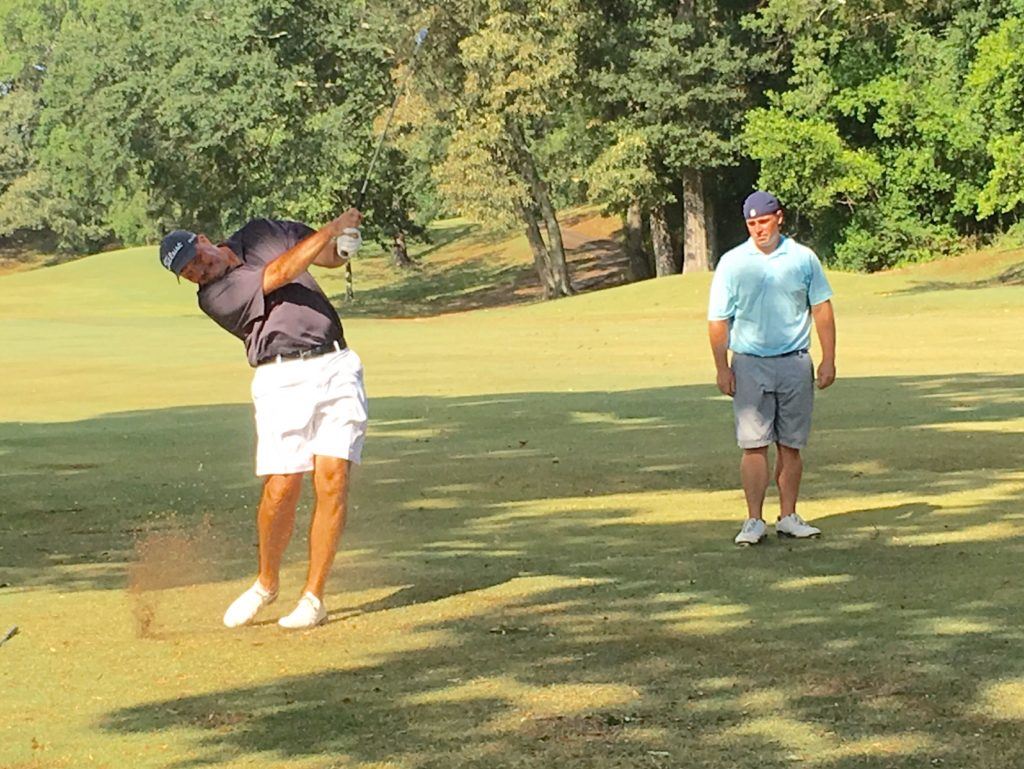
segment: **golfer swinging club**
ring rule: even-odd
[[[784,212],[776,196],[757,190],[742,205],[750,239],[722,256],[713,277],[708,312],[710,341],[717,372],[717,385],[721,392],[732,397],[738,445],[743,449],[740,471],[748,517],[734,541],[738,545],[757,545],[767,534],[761,512],[770,477],[768,447],[776,443],[777,453],[774,477],[779,491],[780,515],[775,527],[777,535],[804,539],[821,535],[821,530],[808,524],[795,512],[802,473],[801,449],[806,446],[810,433],[815,377],[809,350],[812,317],[823,355],[818,369],[817,386],[824,390],[835,381],[835,321],[830,299],[833,293],[814,251],[781,234]],[[733,351],[731,367],[726,350]]]
[[[276,600],[281,559],[292,534],[303,475],[312,470],[316,504],[310,527],[308,575],[302,595],[294,611],[278,620],[282,627],[296,629],[315,627],[327,618],[323,597],[325,583],[346,518],[350,463],[359,463],[368,420],[361,360],[346,344],[339,316],[307,269],[312,264],[333,268],[343,266],[361,245],[358,227],[363,215],[353,207],[318,230],[296,222],[259,219],[251,221],[218,245],[204,235],[176,229],[161,240],[160,263],[172,273],[198,284],[198,306],[219,325],[244,342],[249,364],[255,368],[252,389],[257,431],[256,474],[265,478],[258,511],[259,569],[256,581],[229,606],[222,620],[228,628],[249,624],[261,609]]]

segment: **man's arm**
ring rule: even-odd
[[[827,300],[811,307],[811,311],[822,352],[822,359],[818,367],[817,386],[821,389],[825,389],[833,383],[836,377],[835,360],[836,333],[834,313],[831,301]]]
[[[291,282],[300,275],[325,252],[333,249],[333,239],[337,237],[348,227],[358,227],[362,214],[355,208],[350,209],[267,264],[263,274],[263,293],[267,294]]]
[[[730,396],[735,395],[735,378],[728,361],[729,320],[710,320],[708,324],[709,337],[716,368],[716,382],[719,389],[723,394]]]
[[[321,250],[313,260],[313,264],[327,268],[334,268],[341,267],[348,263],[349,259],[347,257],[343,258],[338,255],[336,245],[336,240],[332,238]]]

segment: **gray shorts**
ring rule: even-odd
[[[732,369],[737,383],[733,403],[738,446],[745,449],[760,448],[776,442],[793,449],[803,449],[807,444],[811,427],[814,391],[814,378],[813,363],[808,351],[799,351],[778,357],[760,357],[737,353],[732,357]]]

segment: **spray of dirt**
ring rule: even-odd
[[[137,635],[141,638],[155,638],[159,636],[158,609],[168,590],[204,583],[214,579],[217,571],[217,538],[208,515],[200,523],[187,528],[172,518],[158,529],[141,535],[136,542],[133,560],[128,569],[128,588]]]

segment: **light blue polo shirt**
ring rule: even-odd
[[[710,293],[708,320],[730,320],[729,347],[735,352],[765,357],[778,355],[809,348],[812,321],[810,307],[826,301],[834,295],[817,256],[812,250],[787,237],[782,237],[776,250],[767,255],[762,253],[751,239],[722,255],[715,272]]]

